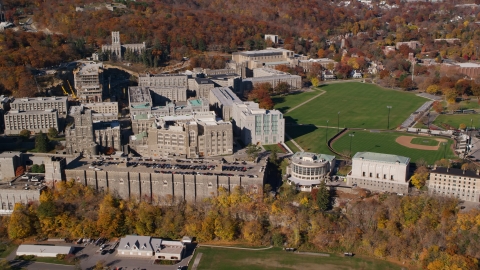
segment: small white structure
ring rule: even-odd
[[[352,159],[352,170],[347,177],[347,185],[356,186],[371,190],[380,191],[386,191],[404,194],[408,194],[408,178],[410,158],[396,155],[368,152],[357,152]]]
[[[181,260],[184,254],[185,248],[184,244],[179,241],[173,241],[165,240],[158,238],[154,238],[147,236],[128,235],[121,239],[117,251],[118,256],[140,257],[138,258],[169,260]]]
[[[265,41],[270,40],[274,43],[278,43],[278,35],[266,34],[265,37]]]
[[[72,253],[74,247],[70,246],[61,246],[39,245],[20,245],[17,250],[16,254],[17,256],[26,255],[33,255],[39,257],[55,257],[60,254],[68,255],[68,254]]]
[[[352,73],[352,77],[353,79],[362,78],[363,76],[361,72],[356,70],[353,70]]]

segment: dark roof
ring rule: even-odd
[[[474,171],[468,170],[464,170],[453,168],[437,167],[437,168],[432,170],[431,173],[435,173],[451,175],[462,176],[467,177],[480,178],[480,175],[476,175],[478,174]]]
[[[212,84],[214,83],[209,80],[211,79],[201,78],[195,78],[195,79],[198,85],[199,84]]]

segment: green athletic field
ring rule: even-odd
[[[273,102],[274,100],[275,105],[275,109],[279,110],[283,113],[284,113],[289,109],[321,93],[322,92],[317,89],[319,88],[313,88],[313,90],[308,92],[301,92],[290,94],[286,96],[278,96],[272,97]]]
[[[465,124],[468,128],[472,123],[475,128],[476,128],[480,127],[480,115],[476,114],[453,114],[455,115],[441,114],[443,115],[439,115],[434,121],[433,124],[434,124],[441,128],[447,128],[442,124],[446,124],[453,127],[454,128],[458,129],[460,125],[461,124]]]
[[[305,124],[311,124],[321,126],[325,126],[328,119],[330,126],[336,126],[354,128],[381,129],[387,129],[388,112],[387,105],[392,107],[390,114],[390,128],[393,129],[407,119],[409,115],[421,106],[427,100],[410,93],[384,89],[372,84],[356,83],[340,83],[328,85],[321,87],[326,93],[285,115],[286,121],[291,122]],[[274,107],[285,111],[314,96],[314,93],[309,92],[285,97]],[[290,133],[289,128],[286,133]]]
[[[192,267],[196,257],[201,253],[201,259],[197,269],[200,270],[241,270],[245,269],[252,270],[291,270],[316,269],[331,270],[342,269],[346,270],[363,269],[377,270],[390,269],[401,269],[400,266],[384,261],[357,256],[351,257],[345,257],[333,254],[327,257],[311,254],[309,255],[283,251],[279,248],[273,248],[265,250],[243,250],[222,248],[200,247],[196,251],[196,256],[192,259],[188,269],[193,269]]]
[[[423,137],[418,137],[420,138],[415,138],[411,140],[411,143],[414,144],[429,146],[437,146],[439,143],[440,142],[434,139],[431,139]]]
[[[353,131],[344,134],[341,138],[334,142],[332,146],[338,153],[349,152],[350,146],[350,138],[348,134],[352,134],[354,132],[354,136],[352,138],[352,151],[354,155],[357,152],[364,152],[364,151],[398,155],[410,157],[412,163],[422,158],[429,164],[433,164],[434,162],[443,158],[445,153],[445,158],[456,158],[450,147],[452,143],[452,140],[448,139],[446,146],[440,145],[439,150],[426,150],[412,149],[401,145],[396,142],[395,139],[400,136],[414,136],[414,135],[405,133],[383,132]],[[425,137],[420,139],[425,140]]]
[[[291,126],[293,127],[285,126],[288,133],[306,152],[310,152],[326,154],[333,154],[329,149],[327,145],[325,139],[327,135],[329,139],[337,133],[337,128],[329,128],[328,130],[325,128],[318,128],[312,125],[300,125],[298,126]],[[288,143],[286,144],[290,147]]]

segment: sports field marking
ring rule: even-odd
[[[288,110],[287,111],[286,113],[288,113],[296,109],[313,100],[326,93],[326,91],[321,90],[323,91],[319,94],[303,102]]]
[[[414,149],[425,150],[431,150],[435,151],[439,149],[440,145],[441,144],[439,144],[435,146],[429,146],[425,145],[413,144],[411,141],[416,138],[420,138],[419,137],[405,136],[398,136],[395,141],[399,144],[406,147]],[[447,142],[447,140],[445,139],[437,138],[433,139],[439,142],[439,143],[443,142]],[[421,138],[424,139],[426,138]]]

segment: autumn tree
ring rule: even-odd
[[[115,198],[110,194],[106,194],[103,199],[103,200],[99,206],[98,215],[97,225],[97,229],[100,234],[104,236],[111,237],[122,235],[123,216],[121,210],[122,205],[121,205],[119,200]]]
[[[427,168],[423,166],[416,169],[410,180],[413,186],[414,185],[417,189],[421,189],[425,184],[428,179],[429,175],[429,172]]]
[[[277,94],[286,94],[288,93],[290,89],[290,85],[288,83],[284,82],[281,82],[277,84],[277,85],[274,89],[274,93]]]
[[[318,87],[320,85],[320,81],[317,77],[313,77],[311,80],[312,86],[314,87]]]
[[[29,139],[30,137],[31,132],[29,130],[25,129],[21,131],[20,131],[19,135],[24,141]]]
[[[17,167],[15,172],[15,176],[18,176],[16,177],[23,175],[25,172],[25,167],[22,165],[21,165]]]
[[[441,90],[439,86],[435,84],[431,84],[433,85],[428,86],[426,90],[427,93],[434,95],[441,93]]]
[[[34,234],[33,220],[31,219],[28,207],[21,203],[16,203],[14,207],[13,213],[11,215],[8,225],[8,232],[9,238],[13,240],[18,239],[23,239],[28,237]]]
[[[444,108],[442,103],[439,101],[434,101],[432,105],[432,109],[433,108],[435,112],[439,113],[439,114],[443,112]]]

